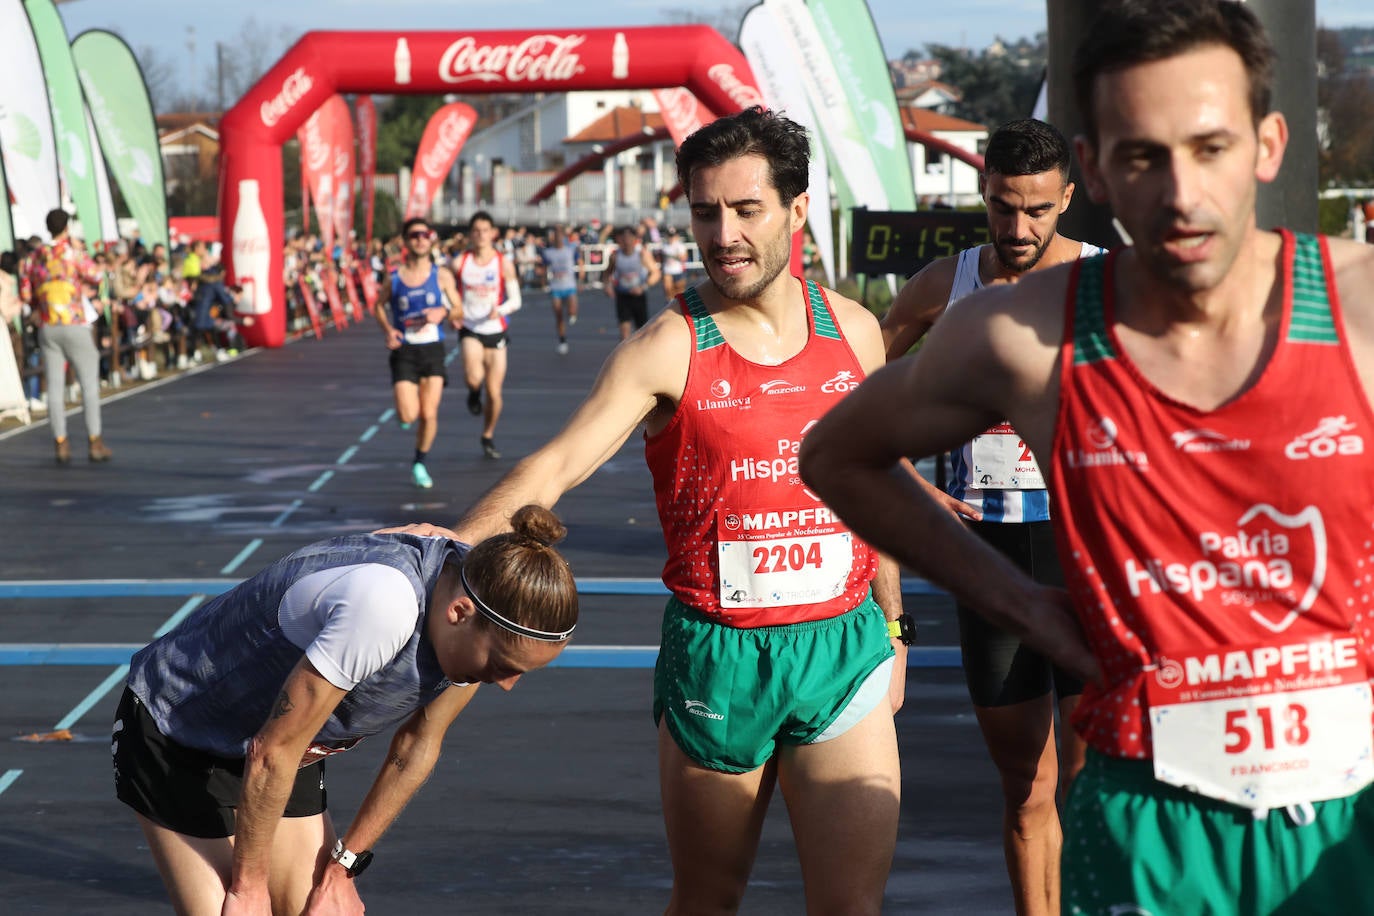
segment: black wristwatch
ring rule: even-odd
[[[911,646],[916,640],[916,625],[914,619],[907,613],[903,613],[898,618],[887,622],[888,632],[889,637],[900,640],[906,646]]]
[[[353,853],[345,847],[342,839],[337,839],[330,858],[342,866],[350,878],[355,878],[363,872],[371,863],[373,859],[373,854],[370,850],[359,853]]]

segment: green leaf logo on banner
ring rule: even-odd
[[[21,112],[11,112],[4,116],[12,121],[14,130],[13,137],[6,145],[6,152],[22,155],[31,160],[37,161],[42,154],[42,139],[38,126],[29,118]]]

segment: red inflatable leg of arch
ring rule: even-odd
[[[222,119],[219,210],[227,271],[232,282],[251,280],[252,295],[237,316],[245,341],[252,346],[280,347],[285,339],[281,146],[328,97],[335,93],[430,94],[493,92],[549,92],[579,90],[687,87],[712,111],[729,114],[763,102],[743,54],[708,26],[665,26],[643,28],[529,31],[308,32]]]

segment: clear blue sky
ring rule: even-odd
[[[252,19],[274,49],[284,49],[295,36],[312,29],[521,28],[533,23],[550,28],[661,24],[681,19],[688,10],[702,19],[736,19],[750,3],[731,0],[597,0],[572,5],[565,0],[519,0],[512,4],[474,0],[181,0],[74,0],[59,7],[71,36],[93,27],[119,32],[132,47],[154,46],[164,49],[163,59],[180,76],[207,83],[216,42],[242,38],[244,21]],[[1045,30],[1045,0],[869,0],[869,5],[889,58],[930,43],[983,48],[998,36],[1011,40]],[[1350,25],[1374,26],[1374,3],[1369,0],[1316,0],[1317,19],[1329,28]],[[188,47],[189,29],[194,29],[194,52]]]

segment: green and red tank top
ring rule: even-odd
[[[824,292],[809,281],[802,292],[810,329],[807,343],[795,356],[777,365],[760,365],[744,358],[729,346],[695,288],[677,298],[692,333],[693,350],[682,398],[672,419],[660,433],[646,438],[646,460],[654,480],[655,496],[668,553],[662,581],[680,601],[731,627],[759,627],[825,619],[845,613],[864,601],[877,568],[877,555],[801,483],[797,455],[804,435],[831,406],[859,385],[866,373],[841,332]]]
[[[1306,741],[1304,710],[1287,705],[1291,728],[1254,710],[1245,696],[1335,683],[1349,672],[1355,693],[1369,692],[1371,601],[1374,596],[1374,420],[1351,354],[1324,238],[1282,231],[1282,316],[1277,345],[1253,387],[1215,410],[1200,410],[1168,397],[1147,381],[1126,355],[1114,330],[1113,275],[1116,253],[1076,264],[1067,297],[1059,411],[1054,438],[1050,488],[1056,508],[1058,545],[1078,613],[1105,674],[1104,685],[1089,684],[1073,720],[1091,747],[1118,757],[1160,757],[1161,708],[1186,711],[1235,698],[1236,710],[1220,709],[1214,761],[1243,793],[1244,778],[1231,762],[1242,743],[1285,744]],[[1203,738],[1171,730],[1170,749]]]

